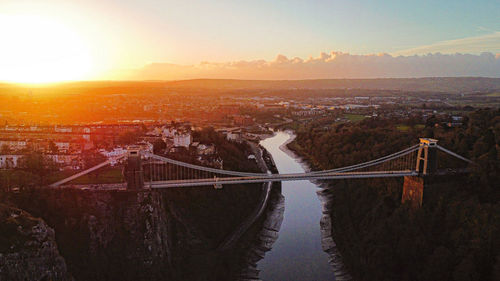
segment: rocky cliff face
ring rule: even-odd
[[[35,216],[44,218],[55,230],[58,248],[67,261],[69,270],[77,280],[159,280],[168,278],[168,249],[167,222],[165,208],[162,204],[161,196],[158,192],[146,191],[125,191],[121,190],[109,191],[83,190],[51,190],[47,189],[11,195],[9,199],[15,205],[30,212]]]
[[[47,225],[42,219],[35,218],[26,212],[19,209],[0,204],[0,280],[12,281],[19,280],[72,280],[71,276],[68,274],[65,261],[58,251],[55,239],[54,230]]]
[[[262,226],[263,216],[229,249],[220,252],[220,244],[227,239],[241,223],[249,217],[261,198],[262,188],[260,184],[253,186],[227,186],[220,190],[207,187],[133,191],[119,190],[42,189],[8,194],[4,200],[43,219],[55,230],[57,248],[66,261],[68,271],[77,280],[235,280],[242,268],[248,265],[242,260]],[[26,280],[39,280],[31,277]]]

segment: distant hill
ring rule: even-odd
[[[464,92],[488,91],[500,89],[500,78],[466,77],[438,77],[436,78],[392,78],[370,79],[328,79],[306,80],[245,80],[205,79],[185,80],[168,82],[165,84],[171,87],[186,88],[204,88],[211,89],[215,88],[224,89],[344,89],[348,88],[355,89],[374,89],[391,90],[414,91],[447,92],[457,93]]]
[[[391,78],[369,79],[322,79],[300,80],[244,80],[222,79],[201,79],[170,81],[93,81],[60,83],[44,86],[28,86],[17,84],[0,83],[0,94],[26,93],[29,89],[33,89],[37,92],[78,94],[79,93],[102,93],[103,90],[123,93],[146,92],[154,92],[160,89],[204,89],[213,90],[217,89],[224,90],[260,90],[301,89],[319,90],[330,89],[346,89],[393,90],[417,92],[433,92],[466,93],[500,90],[500,78],[468,77],[432,77],[428,78]]]

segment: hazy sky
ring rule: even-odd
[[[76,1],[46,0],[42,1],[0,0],[0,34],[5,34],[0,41],[0,80],[14,80],[30,66],[30,61],[39,61],[28,76],[34,76],[54,60],[59,60],[59,64],[48,67],[62,76],[81,75],[85,78],[99,78],[111,70],[116,75],[154,63],[170,63],[184,65],[196,65],[203,61],[222,62],[265,60],[272,62],[280,53],[290,58],[297,57],[307,60],[310,56],[317,57],[322,53],[339,52],[361,55],[384,53],[395,55],[409,55],[441,52],[447,54],[462,53],[479,54],[483,52],[500,53],[500,1],[496,0],[385,1],[353,0],[322,1],[316,0],[301,1],[293,0],[214,1],[198,0],[171,1],[147,0],[138,1],[126,0],[114,1],[94,0]],[[77,65],[86,71],[59,71],[70,64]],[[7,66],[16,68],[18,72],[7,73]]]

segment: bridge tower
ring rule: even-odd
[[[130,146],[127,150],[127,160],[125,166],[125,177],[127,184],[127,189],[132,190],[142,189],[144,186],[144,180],[141,153],[140,147],[136,146]]]
[[[424,189],[428,176],[434,174],[437,170],[437,140],[429,138],[420,138],[420,146],[418,150],[415,171],[420,174],[417,176],[405,176],[404,179],[402,199],[402,203],[409,202],[413,209],[418,209],[422,205]]]
[[[420,138],[420,146],[418,150],[416,166],[416,170],[419,174],[424,175],[429,175],[435,173],[437,169],[437,144],[438,140],[433,139],[429,138]]]

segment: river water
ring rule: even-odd
[[[322,249],[321,240],[320,221],[322,214],[322,206],[317,194],[318,186],[308,181],[287,181],[282,183],[282,193],[285,198],[285,212],[278,239],[274,244],[271,251],[265,254],[265,258],[258,263],[258,267],[261,271],[260,278],[265,281],[299,280],[318,281],[335,279],[333,271],[328,262],[328,256]],[[271,154],[280,173],[294,173],[305,172],[299,160],[286,153],[280,148],[294,137],[291,133],[278,131],[274,136],[261,141],[260,144]]]

